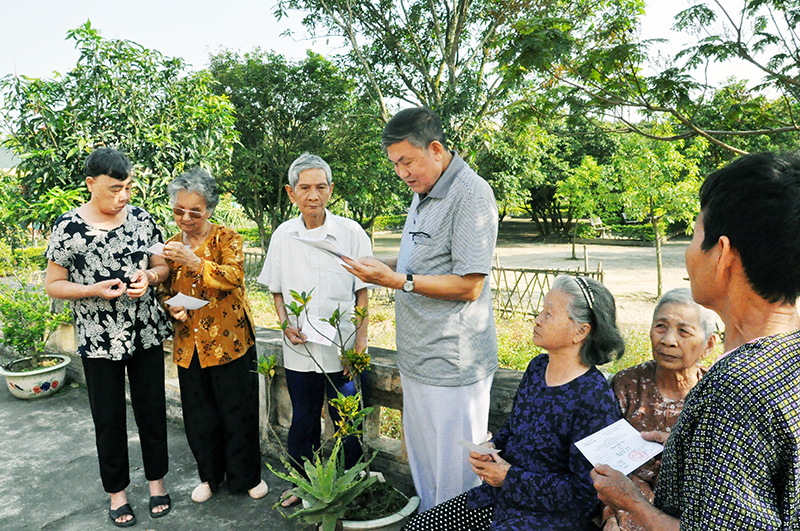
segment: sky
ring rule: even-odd
[[[289,17],[279,21],[272,14],[276,0],[139,0],[135,2],[115,0],[0,0],[0,77],[11,73],[33,77],[53,77],[53,72],[66,73],[74,67],[79,57],[73,42],[65,40],[67,31],[78,27],[89,19],[103,37],[127,39],[171,57],[181,57],[196,70],[207,66],[209,54],[225,48],[246,52],[256,46],[277,52],[293,60],[300,60],[309,48],[328,56],[337,49],[324,39],[309,40],[301,23],[302,13],[290,12]],[[690,0],[648,0],[647,15],[643,23],[643,38],[668,38],[668,48],[688,43],[688,37],[670,31],[674,14],[689,6]],[[748,71],[737,66],[735,70],[728,65],[711,68],[710,78],[719,81],[733,72],[746,79]],[[294,31],[294,38],[280,35],[287,30]],[[739,4],[737,0],[723,0],[724,4]]]

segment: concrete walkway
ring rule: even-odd
[[[61,531],[87,531],[116,529],[108,518],[109,500],[100,483],[93,428],[85,388],[68,386],[53,396],[41,400],[27,401],[14,398],[5,387],[5,380],[0,380],[0,483],[0,531],[36,530]],[[247,495],[230,495],[225,488],[203,504],[196,504],[189,498],[198,481],[195,464],[181,426],[172,422],[168,426],[170,471],[164,480],[174,502],[171,514],[159,519],[151,519],[148,513],[149,490],[144,475],[132,411],[128,407],[129,443],[132,482],[127,491],[129,500],[137,516],[137,523],[131,530],[184,531],[242,531],[261,530],[292,531],[307,528],[302,522],[284,519],[273,506],[287,485],[262,465],[262,477],[269,484],[270,492],[264,499],[254,501]]]

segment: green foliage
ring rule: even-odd
[[[321,524],[323,530],[334,529],[337,521],[342,518],[350,502],[376,479],[368,474],[368,466],[377,453],[367,462],[362,461],[366,452],[363,446],[361,425],[374,408],[364,406],[361,384],[361,371],[369,369],[370,359],[368,352],[358,353],[345,347],[353,337],[344,335],[341,325],[345,315],[338,307],[331,316],[323,319],[335,329],[334,337],[328,338],[339,350],[341,358],[350,378],[354,382],[356,390],[355,395],[345,396],[340,392],[327,402],[338,411],[340,418],[336,423],[335,444],[331,457],[323,463],[321,447],[315,454],[313,462],[305,458],[303,464],[306,476],[301,475],[282,457],[283,462],[288,471],[288,475],[279,473],[270,467],[273,473],[295,484],[291,492],[311,505],[292,513],[289,517],[301,517],[308,523]],[[289,291],[293,301],[284,304],[288,315],[294,317],[296,323],[303,315],[308,323],[308,305],[312,298],[313,289],[309,292]],[[345,470],[341,446],[342,438],[355,436],[362,446],[362,456],[353,468]],[[366,309],[356,308],[348,320],[355,326],[354,335],[367,317]],[[336,388],[327,373],[304,343],[301,347],[328,380],[332,387]],[[288,319],[281,323],[281,329],[285,332],[290,323]],[[358,474],[364,470],[363,477]]]
[[[67,38],[74,41],[80,55],[77,65],[66,75],[56,75],[55,79],[40,79],[8,75],[0,81],[0,91],[3,97],[3,117],[10,131],[4,145],[15,151],[22,160],[18,167],[23,199],[30,202],[43,201],[48,204],[47,218],[82,199],[73,192],[84,187],[83,160],[95,148],[103,145],[123,150],[136,166],[134,202],[149,210],[163,226],[171,218],[165,188],[172,177],[190,166],[201,166],[216,174],[225,172],[236,137],[232,107],[227,99],[211,93],[213,81],[208,73],[185,73],[183,60],[165,57],[158,52],[126,40],[104,39],[89,23],[68,32]]]
[[[384,215],[376,217],[376,218],[373,224],[373,230],[377,231],[388,230],[401,230],[404,226],[406,218],[406,215]]]
[[[276,470],[267,462],[268,467],[273,474],[296,485],[289,493],[309,502],[309,507],[303,507],[290,514],[292,518],[299,517],[309,524],[321,524],[322,531],[334,531],[338,520],[344,517],[350,503],[378,478],[365,473],[376,454],[366,462],[361,461],[348,470],[344,470],[344,457],[341,441],[337,440],[329,458],[326,461],[320,453],[315,454],[313,461],[304,460],[305,477],[297,471],[282,456],[282,461],[288,473],[284,474]],[[281,505],[279,500],[275,507]]]
[[[533,321],[526,317],[517,315],[507,318],[502,318],[496,315],[495,319],[497,327],[498,357],[499,363],[502,368],[524,371],[532,359],[544,351],[533,343]]]
[[[328,130],[336,123],[347,119],[341,113],[353,88],[352,81],[341,74],[336,66],[322,56],[309,51],[305,59],[298,62],[287,61],[283,56],[256,49],[241,55],[228,49],[210,57],[210,71],[217,83],[214,89],[220,97],[229,98],[236,110],[235,126],[241,138],[233,151],[230,173],[219,177],[220,185],[232,194],[251,220],[258,226],[262,248],[266,248],[268,228],[274,229],[289,217],[292,206],[284,188],[287,183],[287,172],[292,161],[305,151],[324,154]]]
[[[40,285],[31,284],[28,279],[20,275],[14,277],[16,283],[0,285],[0,320],[2,320],[3,344],[15,349],[20,357],[33,357],[31,365],[36,368],[39,364],[49,337],[62,324],[70,322],[72,316],[69,307],[65,305],[61,312],[51,312],[49,298]]]
[[[276,360],[276,356],[274,354],[268,357],[264,356],[263,355],[259,356],[257,365],[256,372],[263,375],[269,379],[273,378],[275,374]]]
[[[260,247],[261,243],[259,232],[257,227],[238,228],[237,231],[243,238],[246,243],[252,246]],[[266,234],[271,236],[271,230]]]
[[[383,125],[379,111],[367,95],[352,94],[340,119],[332,123],[326,135],[326,146],[322,154],[332,167],[334,188],[329,207],[334,212],[355,220],[365,229],[371,228],[379,215],[399,213],[410,200],[411,192],[405,183],[396,176],[381,147],[380,141]]]

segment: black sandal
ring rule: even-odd
[[[132,526],[136,524],[136,517],[134,513],[130,504],[126,502],[126,504],[116,509],[109,509],[109,517],[114,525],[117,527],[128,527]],[[126,515],[130,515],[133,517],[129,520],[124,522],[118,522],[117,519],[118,518]]]
[[[164,494],[166,495],[152,496],[150,498],[149,504],[150,514],[151,518],[159,518],[164,516],[168,514],[171,510],[171,500],[169,494]],[[166,504],[167,508],[160,512],[153,512],[153,508]]]

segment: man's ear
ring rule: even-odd
[[[93,190],[93,186],[95,182],[95,180],[93,177],[87,176],[85,180],[85,182],[87,186],[88,191],[91,193]]]
[[[285,184],[285,189],[291,202],[294,204],[296,203],[294,196],[292,187],[288,184]]]
[[[439,141],[435,140],[429,144],[428,149],[429,153],[433,156],[436,161],[441,160],[444,156],[446,150],[442,144]]]

